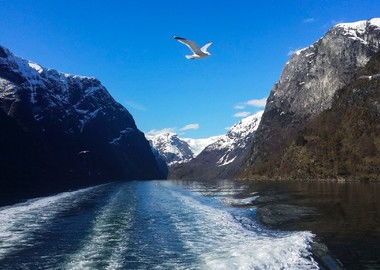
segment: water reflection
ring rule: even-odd
[[[371,183],[328,181],[282,182],[274,181],[235,181],[222,180],[218,181],[175,181],[179,185],[183,185],[193,191],[200,191],[203,195],[212,196],[221,192],[230,193],[231,198],[226,202],[239,207],[255,206],[259,208],[266,207],[273,208],[279,205],[287,205],[309,207],[316,210],[317,214],[279,224],[278,228],[289,230],[303,230],[312,231],[329,247],[330,251],[350,269],[367,269],[380,268],[380,183]]]

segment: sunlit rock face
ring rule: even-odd
[[[301,116],[315,115],[325,110],[330,107],[334,93],[340,88],[346,85],[353,77],[358,68],[362,68],[378,50],[380,45],[379,41],[380,35],[380,19],[372,19],[372,20],[338,24],[328,31],[325,36],[310,46],[294,53],[286,64],[278,82],[274,85],[267,103],[266,111],[278,109],[283,114],[290,113]]]
[[[357,74],[380,49],[380,19],[376,18],[370,20],[339,24],[333,27],[320,39],[310,46],[294,53],[286,64],[278,82],[273,87],[269,96],[260,126],[252,143],[246,163],[239,173],[240,177],[259,175],[266,175],[269,170],[274,170],[274,168],[261,169],[261,164],[267,162],[271,155],[280,155],[285,144],[291,140],[307,121],[317,116],[321,113],[331,108],[333,100],[337,91],[352,81]]]
[[[22,153],[31,160],[23,165],[24,174],[15,177],[13,171],[22,165],[7,161],[8,152],[1,151],[3,163],[1,164],[2,174],[0,179],[2,184],[7,185],[17,193],[27,181],[32,190],[37,182],[42,192],[54,191],[113,180],[162,178],[166,176],[160,171],[150,147],[142,132],[138,130],[133,118],[125,108],[114,100],[103,85],[96,78],[59,73],[55,70],[44,68],[37,64],[16,56],[7,49],[0,46],[0,107],[3,121],[12,122],[23,135],[34,147],[33,153]],[[3,133],[4,141],[17,148],[18,140],[5,139],[8,133]],[[25,191],[25,197],[33,193],[39,195],[38,191],[29,192]],[[8,147],[8,151],[12,151],[12,147]]]

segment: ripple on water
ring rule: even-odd
[[[78,247],[74,250],[59,253],[61,241],[55,242],[56,248],[55,253],[42,249],[35,251],[33,256],[40,256],[49,268],[84,269],[126,269],[283,269],[318,269],[317,265],[313,259],[310,250],[314,235],[309,232],[286,232],[267,229],[255,221],[255,210],[248,207],[235,209],[230,206],[236,204],[249,205],[255,197],[235,199],[230,197],[242,192],[242,187],[216,188],[212,191],[196,186],[192,187],[196,192],[168,182],[152,181],[148,182],[136,181],[116,185],[96,199],[103,203],[97,208],[90,204],[91,215],[86,230],[81,227],[75,227],[77,221],[83,216],[83,212],[74,210],[93,192],[91,188],[30,201],[24,204],[20,204],[0,209],[0,260],[12,254],[13,260],[7,265],[17,267],[17,255],[26,260],[22,250],[27,250],[27,246],[36,244],[35,232],[44,228],[48,230],[53,223],[55,228],[64,228],[70,219],[70,229],[77,238],[70,239],[70,243]],[[38,238],[39,245],[44,246],[43,242],[50,240]],[[61,214],[71,208],[69,216]],[[33,265],[32,257],[27,266]],[[105,187],[96,187],[99,191]],[[201,195],[207,192],[207,196]]]

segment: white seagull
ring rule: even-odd
[[[210,42],[204,45],[203,47],[199,48],[199,47],[194,41],[179,37],[175,36],[173,38],[181,43],[185,44],[193,53],[193,55],[186,55],[185,57],[188,59],[198,59],[207,57],[211,55],[209,52],[207,52],[208,47],[212,45],[212,42]]]

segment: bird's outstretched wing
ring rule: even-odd
[[[207,53],[207,49],[214,43],[210,42],[206,44],[205,44],[200,50],[205,53],[206,51]]]
[[[200,50],[199,47],[194,41],[179,37],[175,36],[173,38],[181,43],[185,44],[192,52],[196,54],[197,52],[198,54]]]

